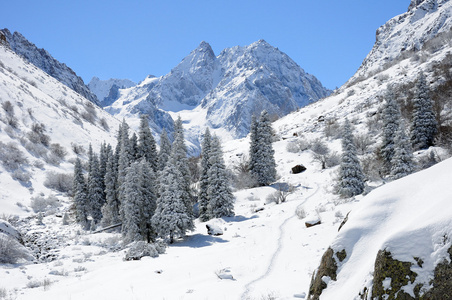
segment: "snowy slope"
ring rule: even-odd
[[[404,290],[414,297],[413,288],[420,283],[427,287],[433,278],[433,271],[436,265],[448,256],[447,251],[452,244],[449,238],[452,234],[452,212],[449,208],[452,191],[449,174],[452,167],[452,158],[426,170],[390,183],[372,192],[361,200],[350,213],[347,221],[330,247],[336,252],[346,249],[347,257],[339,266],[337,274],[337,281],[331,281],[327,288],[322,294],[321,299],[354,299],[364,287],[371,288],[375,259],[379,250],[386,250],[391,252],[393,258],[399,260],[413,263],[411,270],[418,274],[417,280]],[[418,266],[415,257],[422,259],[424,263],[422,267]]]
[[[116,101],[119,96],[119,89],[123,89],[131,87],[137,84],[127,79],[115,79],[101,80],[97,77],[93,77],[88,84],[88,88],[96,95],[99,102],[102,107],[110,105],[115,101]]]
[[[12,173],[16,170],[7,170],[0,162],[0,200],[1,206],[0,213],[11,214],[27,214],[24,210],[30,203],[30,198],[39,194],[50,195],[52,191],[42,185],[49,171],[72,174],[72,161],[77,155],[72,151],[73,145],[82,146],[86,151],[90,142],[96,150],[104,140],[110,143],[115,144],[115,133],[119,124],[117,120],[84,98],[31,64],[22,59],[8,48],[0,45],[0,100],[2,107],[8,100],[12,105],[16,125],[11,127],[5,110],[0,107],[0,141],[5,144],[12,143],[22,152],[27,161],[20,169],[31,176],[30,181],[22,182],[12,179]],[[49,144],[56,143],[60,144],[68,154],[60,165],[49,163],[51,155],[48,147],[32,145],[27,136],[33,125],[42,123],[45,127],[45,133],[50,139]],[[20,203],[25,207],[21,208],[16,203]]]
[[[27,40],[23,35],[18,32],[11,34],[8,29],[0,30],[0,39],[18,55],[23,57],[28,61],[73,90],[88,99],[94,103],[98,104],[98,100],[97,98],[84,83],[81,77],[77,76],[73,70],[64,64],[55,59],[44,49],[37,48],[34,44]]]

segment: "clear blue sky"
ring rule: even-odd
[[[208,0],[150,1],[42,0],[4,0],[1,6],[0,27],[19,32],[39,47],[47,50],[57,59],[65,63],[88,83],[94,75],[102,79],[115,78],[127,78],[139,83],[149,74],[159,76],[167,73],[204,40],[210,44],[217,56],[224,48],[240,45],[244,46],[263,39],[287,54],[307,72],[313,74],[327,87],[332,89],[341,85],[353,75],[374,44],[376,29],[392,17],[407,11],[410,0],[381,0],[377,1],[361,0],[281,0],[277,1],[257,0]]]

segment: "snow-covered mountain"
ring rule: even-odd
[[[248,134],[252,114],[259,114],[264,108],[275,118],[283,116],[299,108],[316,101],[330,93],[313,75],[308,74],[286,55],[263,40],[260,40],[248,46],[227,48],[216,57],[209,43],[203,42],[166,75],[152,80],[146,80],[137,86],[120,91],[121,97],[106,110],[114,114],[131,117],[131,102],[135,112],[158,111],[170,112],[174,116],[181,115],[186,125],[187,137],[195,148],[199,148],[199,137],[205,126],[220,130],[225,138],[241,138]]]
[[[88,84],[88,88],[96,95],[99,102],[102,107],[110,105],[119,98],[119,89],[123,89],[131,87],[137,85],[133,81],[126,79],[115,79],[101,80],[97,77],[93,77]]]
[[[11,33],[8,29],[2,29],[0,32],[0,41],[3,41],[3,44],[9,46],[11,50],[39,68],[76,92],[94,103],[99,104],[97,97],[93,94],[80,77],[70,68],[63,63],[60,62],[51,56],[47,50],[38,48],[32,43],[26,39],[23,35],[18,32]]]

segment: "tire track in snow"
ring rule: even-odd
[[[283,248],[282,242],[285,234],[284,226],[292,219],[296,217],[295,213],[286,219],[278,228],[279,232],[279,236],[277,242],[277,248],[270,259],[270,262],[265,273],[264,274],[245,285],[245,291],[242,293],[241,298],[242,300],[251,299],[247,296],[251,290],[250,287],[256,283],[266,278],[271,272],[273,268],[275,262],[281,252]],[[315,189],[313,193],[306,198],[297,206],[295,211],[301,206],[308,200],[316,194],[318,190],[318,185],[314,183],[315,185]]]

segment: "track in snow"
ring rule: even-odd
[[[282,251],[283,247],[283,239],[285,235],[285,231],[284,228],[287,223],[292,219],[296,217],[295,213],[286,219],[279,227],[279,236],[277,242],[277,248],[271,257],[267,268],[264,274],[245,285],[245,290],[242,294],[241,298],[242,300],[249,299],[248,295],[251,290],[250,287],[255,284],[255,283],[264,279],[270,274],[273,268],[275,262],[279,255]],[[297,206],[296,210],[308,200],[316,194],[318,190],[318,186],[317,183],[314,192],[306,198]]]

